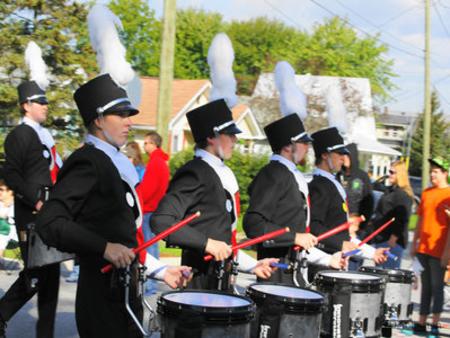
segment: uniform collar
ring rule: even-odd
[[[110,144],[91,134],[87,134],[84,142],[92,144],[96,148],[104,152],[111,160],[117,169],[124,180],[128,183],[134,188],[139,182],[139,178],[136,170],[129,159],[121,152],[114,146]]]
[[[203,149],[196,149],[195,152],[195,156],[203,159],[209,163],[213,165],[221,166],[225,166],[224,162],[218,157]]]
[[[277,161],[281,163],[286,166],[289,170],[294,171],[292,172],[298,171],[297,167],[293,162],[278,154],[273,154],[270,159],[270,161]]]
[[[39,123],[26,116],[24,116],[21,121],[21,123],[23,123],[31,127],[35,130],[38,131],[42,128],[43,128]]]

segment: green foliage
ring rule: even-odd
[[[33,40],[41,47],[44,60],[48,66],[51,77],[51,83],[46,92],[50,102],[49,108],[50,118],[68,115],[73,117],[73,121],[79,121],[72,96],[75,89],[86,80],[86,74],[91,74],[95,72],[95,56],[89,44],[86,21],[86,17],[88,8],[86,3],[75,1],[48,0],[44,1],[28,0],[5,0],[0,3],[0,44],[2,52],[0,54],[0,72],[4,78],[0,83],[0,112],[5,118],[4,122],[14,124],[20,114],[18,109],[16,88],[23,80],[27,80],[28,76],[24,60],[24,51],[29,41]],[[30,35],[25,33],[24,26],[27,21],[24,16],[32,21],[34,28]]]
[[[431,124],[430,147],[430,153],[431,157],[442,156],[445,158],[448,157],[450,146],[450,139],[449,135],[450,129],[450,123],[446,121],[442,110],[440,110],[440,104],[438,94],[433,91],[431,99]],[[424,114],[422,113],[419,117],[416,123],[416,128],[412,140],[409,171],[412,176],[421,176],[422,164],[423,139],[424,137],[423,130]]]
[[[120,35],[127,51],[127,57],[133,67],[140,75],[153,76],[159,76],[159,70],[160,47],[161,33],[161,22],[155,18],[154,10],[150,9],[148,2],[140,0],[112,0],[109,5],[111,11],[115,13],[121,20],[124,30]]]
[[[235,151],[231,159],[225,162],[234,173],[237,179],[239,185],[241,202],[241,213],[243,214],[247,209],[249,201],[249,197],[247,191],[249,186],[253,179],[259,171],[268,161],[268,157],[264,155],[243,154],[238,151]],[[172,176],[173,176],[177,169],[193,158],[194,153],[192,147],[190,149],[176,153],[169,161],[169,165]]]
[[[177,11],[176,24],[176,37],[174,74],[175,78],[190,79],[209,78],[209,68],[207,62],[207,57],[208,49],[214,36],[223,30],[222,15],[215,13],[208,13],[203,11],[199,11],[191,9]]]
[[[304,46],[298,53],[298,61],[296,64],[296,69],[304,73],[310,73],[314,75],[340,76],[351,77],[364,77],[370,80],[372,88],[372,93],[382,99],[388,98],[388,91],[395,87],[391,81],[391,77],[395,76],[392,70],[393,60],[389,60],[385,59],[384,54],[388,52],[388,47],[384,44],[379,42],[377,36],[360,38],[357,34],[347,23],[338,17],[334,17],[321,24],[317,24],[314,28],[312,34],[308,36]]]

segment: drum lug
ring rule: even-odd
[[[395,305],[390,305],[387,310],[385,319],[391,327],[396,327],[398,324],[398,314],[397,309]]]
[[[357,338],[365,338],[365,336],[363,328],[363,322],[361,319],[357,318],[353,321],[352,322],[352,328],[351,333],[352,331],[352,337]]]

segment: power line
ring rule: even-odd
[[[280,14],[285,18],[296,26],[297,26],[303,30],[305,30],[306,29],[302,26],[296,21],[291,18],[285,13],[281,10],[268,1],[266,0],[264,0],[265,3],[274,10]]]
[[[407,9],[399,13],[399,14],[392,17],[385,21],[381,24],[376,27],[380,28],[385,26],[389,23],[396,20],[406,14],[413,10],[417,9],[418,8],[417,5],[413,5]]]
[[[355,29],[368,36],[372,38],[374,36],[365,30],[353,24],[347,19],[343,18],[339,15],[321,4],[315,0],[310,0],[310,1],[330,14],[338,17],[349,25]],[[396,50],[408,55],[418,58],[422,60],[424,59],[424,56],[419,55],[409,51],[403,48],[396,46],[393,45],[380,38],[377,39],[379,40],[388,46],[392,49]],[[446,68],[435,62],[434,63],[435,65],[444,68]]]
[[[442,18],[439,10],[435,2],[433,0],[432,4],[435,11],[441,24],[444,29],[444,30],[449,37],[450,37],[450,33],[445,24]]]

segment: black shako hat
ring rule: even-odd
[[[311,135],[313,139],[313,146],[316,158],[318,158],[324,153],[332,152],[336,152],[342,154],[349,154],[349,150],[345,146],[343,138],[336,127],[328,127],[330,128],[323,129],[316,132]]]
[[[94,120],[100,116],[109,114],[120,115],[125,115],[132,116],[138,114],[139,112],[136,108],[132,106],[125,90],[114,81],[109,74],[103,74],[87,82],[77,89],[74,94],[74,98],[85,126],[87,126]]]
[[[274,152],[281,150],[281,148],[294,142],[308,143],[312,141],[311,137],[306,133],[304,126],[300,118],[297,114],[293,113],[275,121],[271,123],[264,127],[264,130],[269,142],[270,146]]]
[[[232,113],[223,99],[219,99],[208,103],[188,112],[186,115],[195,143],[200,142],[204,140],[208,137],[213,137],[217,134],[237,134],[242,132],[236,125],[232,117]]]
[[[20,84],[17,89],[18,89],[19,104],[22,104],[26,102],[36,102],[42,104],[48,104],[48,101],[44,91],[39,86],[35,81],[25,81]]]

